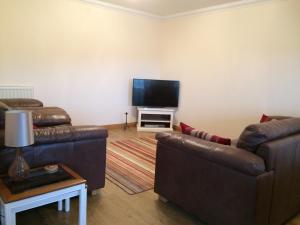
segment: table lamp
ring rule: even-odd
[[[34,144],[33,126],[32,117],[32,112],[23,110],[10,110],[5,112],[5,146],[12,147],[16,148],[16,156],[8,171],[8,175],[15,181],[21,181],[25,179],[28,175],[30,170],[29,166],[23,157],[20,148]]]

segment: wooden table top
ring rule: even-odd
[[[70,174],[73,179],[70,179],[55,183],[47,185],[44,185],[40,187],[30,189],[20,193],[14,194],[13,195],[4,183],[2,179],[0,179],[0,196],[4,203],[8,203],[20,200],[39,195],[51,192],[70,187],[77,185],[86,183],[86,180],[84,179],[71,169],[63,164],[59,164],[59,166],[65,170],[68,174]]]

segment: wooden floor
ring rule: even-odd
[[[129,195],[119,188],[110,182],[106,180],[106,186],[95,196],[88,196],[88,225],[204,225],[200,220],[184,212],[175,206],[168,203],[166,204],[159,201],[157,196],[152,190],[136,195]],[[67,213],[57,212],[56,204],[52,204],[17,214],[17,225],[73,225],[77,224],[78,208],[78,199],[72,199],[71,204],[71,212]],[[121,129],[110,129],[108,141],[129,137],[155,135],[151,133],[137,132],[133,127],[125,131]],[[287,224],[288,225],[300,225],[300,214]]]

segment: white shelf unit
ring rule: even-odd
[[[175,110],[171,108],[152,108],[138,107],[138,117],[137,130],[140,131],[156,132],[169,131],[173,131],[173,124],[174,112]]]

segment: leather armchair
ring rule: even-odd
[[[163,197],[176,204],[188,212],[197,216],[206,223],[213,225],[280,225],[284,223],[300,211],[300,119],[295,118],[279,120],[248,126],[240,136],[237,147],[233,146],[226,146],[205,141],[188,135],[172,133],[161,133],[156,136],[158,140],[154,191]]]
[[[23,156],[32,168],[54,163],[62,163],[68,166],[78,173],[87,180],[88,188],[89,191],[104,187],[105,183],[106,142],[106,139],[108,135],[107,130],[98,126],[72,126],[70,117],[63,109],[55,107],[42,107],[43,104],[40,101],[32,99],[6,99],[0,101],[0,173],[6,173],[15,156],[15,149],[4,147],[4,111],[11,109],[24,109],[32,111],[33,115],[33,122],[35,126],[34,132],[35,140],[34,145],[23,148]]]

